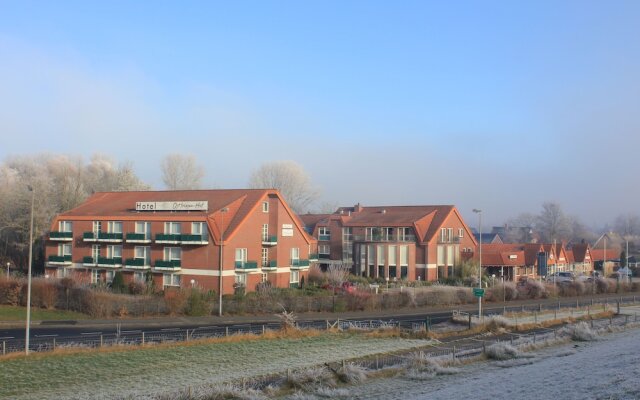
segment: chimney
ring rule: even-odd
[[[360,203],[357,203],[354,207],[354,212],[358,212],[362,211],[362,205],[361,207]]]

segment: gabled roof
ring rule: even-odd
[[[611,260],[618,260],[620,257],[620,251],[619,249],[615,249],[607,248],[606,253],[606,260],[610,261]],[[594,261],[601,261],[605,259],[605,250],[603,249],[591,249],[591,254]]]
[[[300,227],[307,241],[314,241],[304,230],[299,220],[276,189],[222,189],[220,190],[144,191],[112,192],[103,192],[95,193],[79,206],[73,209],[58,215],[56,219],[72,218],[79,220],[91,220],[95,218],[110,218],[118,220],[177,221],[206,221],[213,238],[218,243],[223,228],[225,240],[231,238],[250,213],[258,207],[269,196],[277,196],[284,206],[285,210]],[[208,211],[136,211],[136,202],[179,202],[182,201],[208,201]]]
[[[332,214],[316,214],[306,213],[308,214],[297,215],[307,229],[308,232],[313,232],[318,224],[322,222],[328,221],[328,217]]]
[[[522,245],[516,244],[509,244],[498,243],[494,244],[483,244],[482,247],[483,254],[482,255],[482,262],[483,266],[521,266],[528,265],[526,263],[525,252]]]

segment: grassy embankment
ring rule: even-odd
[[[52,310],[33,308],[31,310],[31,320],[67,320],[88,319],[89,317],[85,314],[70,311],[58,310]],[[26,320],[26,307],[2,305],[0,305],[0,321],[22,321]]]
[[[350,358],[410,349],[428,345],[430,341],[417,339],[403,339],[396,337],[378,337],[362,334],[343,334],[314,332],[292,337],[275,334],[270,337],[241,337],[177,345],[145,346],[134,351],[130,348],[110,349],[103,351],[64,351],[51,354],[33,354],[28,357],[18,356],[0,359],[0,398],[23,399],[105,398],[121,398],[142,393],[148,394],[161,393],[188,387],[229,381],[284,372],[288,369],[296,369]]]

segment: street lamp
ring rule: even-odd
[[[28,190],[32,192],[31,212],[30,221],[29,249],[28,264],[28,278],[27,301],[26,327],[25,338],[25,354],[28,355],[29,353],[30,326],[31,318],[30,312],[31,290],[32,267],[33,241],[33,228],[35,191],[29,184]]]
[[[473,209],[473,212],[478,214],[479,218],[479,225],[478,223],[479,229],[479,259],[478,280],[479,280],[478,284],[478,288],[482,289],[482,210],[478,209]],[[480,321],[482,314],[482,296],[478,296],[478,317]]]
[[[220,209],[221,214],[220,243],[219,271],[219,301],[218,316],[222,316],[223,309],[222,305],[223,287],[223,260],[224,238],[224,213],[228,212],[228,208],[224,208]]]

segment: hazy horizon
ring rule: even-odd
[[[323,191],[321,201],[341,205],[455,204],[471,226],[477,223],[472,208],[481,208],[488,227],[524,212],[538,213],[544,201],[558,202],[566,213],[577,216],[590,227],[611,223],[621,213],[637,213],[634,159],[639,147],[640,47],[639,3],[582,1],[515,3],[505,1],[446,3],[406,2],[260,2],[110,3],[1,1],[0,10],[0,131],[4,139],[0,159],[44,152],[89,156],[100,152],[120,161],[132,161],[138,177],[161,190],[160,160],[168,153],[194,154],[206,170],[205,186],[246,187],[251,172],[265,162],[290,159],[300,163]]]

